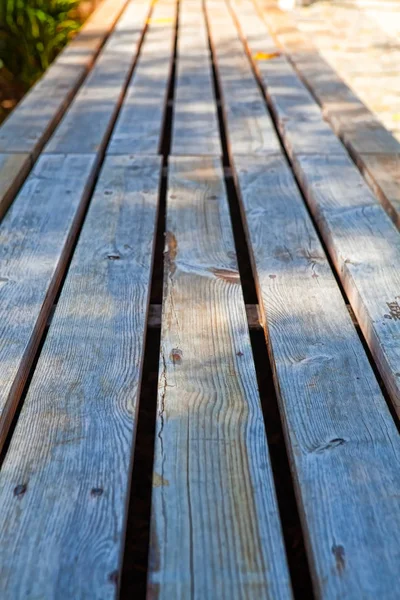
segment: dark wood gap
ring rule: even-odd
[[[163,165],[159,199],[159,207],[150,295],[150,303],[148,315],[146,339],[137,422],[130,495],[128,508],[126,533],[119,598],[123,600],[146,599],[151,514],[152,484],[156,420],[161,327],[164,274],[164,255],[166,220],[166,201],[168,185],[168,159],[171,147],[173,112],[175,93],[177,45],[179,22],[179,0],[177,4],[174,50],[159,153],[163,156]]]
[[[258,304],[246,304],[246,309],[248,324],[250,330],[258,330],[262,329],[262,322]],[[151,304],[149,308],[148,321],[148,327],[151,329],[156,329],[161,327],[162,315],[162,304]]]
[[[157,404],[158,374],[160,342],[160,329],[147,327],[146,340],[137,423],[136,438],[125,540],[119,600],[145,600],[147,583],[148,556],[150,537],[152,482]]]
[[[253,356],[255,365],[267,439],[282,528],[294,597],[300,600],[305,599],[312,600],[314,596],[310,571],[303,533],[286,444],[273,377],[264,330],[258,329],[250,331]]]
[[[225,182],[233,230],[234,240],[238,265],[245,304],[257,304],[257,294],[243,226],[240,215],[239,203],[235,186],[233,180],[231,162],[229,152],[229,147],[224,120],[223,109],[223,101],[218,79],[217,66],[214,59],[214,55],[210,33],[207,13],[203,7],[208,35],[208,41],[211,60],[214,95],[217,111],[220,137],[223,155],[222,158],[225,178]]]

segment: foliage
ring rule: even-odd
[[[13,82],[26,90],[37,80],[48,67],[58,53],[80,27],[79,20],[71,16],[71,11],[77,8],[80,0],[0,0],[0,65],[2,78]]]

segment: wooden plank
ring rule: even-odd
[[[400,154],[400,144],[393,135],[378,122],[375,127],[371,125],[360,127],[356,125],[351,127],[350,124],[343,133],[343,141],[350,151],[358,155],[362,153],[385,154],[389,154],[396,155]]]
[[[55,314],[0,474],[0,503],[2,515],[0,530],[0,589],[2,598],[116,598],[120,574],[138,398],[143,351],[161,167],[159,158],[108,157],[101,174]]]
[[[384,207],[387,212],[394,222],[398,229],[400,229],[400,153],[396,155],[378,154],[365,154],[361,153],[356,157],[358,166],[363,174],[367,182]]]
[[[31,167],[31,162],[29,154],[0,154],[0,219],[2,218],[9,207],[13,199],[27,175]]]
[[[282,134],[285,147],[293,161],[293,165],[311,210],[317,220],[322,235],[367,342],[396,409],[400,415],[400,298],[399,294],[400,282],[398,267],[400,263],[400,238],[389,218],[370,191],[344,149],[334,151],[323,137],[317,136],[311,126],[298,123],[293,131],[282,122]],[[272,103],[276,103],[274,91],[267,77],[264,82]],[[240,9],[236,12],[240,19]]]
[[[64,50],[45,74],[24,98],[0,128],[0,153],[30,153],[35,160],[65,111],[96,57],[102,45],[126,4],[127,0],[106,0],[86,23],[81,32]]]
[[[277,120],[278,129],[287,141],[287,150],[290,156],[298,152],[307,153],[318,153],[323,146],[325,154],[340,154],[344,152],[342,144],[325,121],[317,104],[284,57],[280,56],[276,45],[275,52],[267,53],[264,59],[265,46],[271,51],[272,40],[268,34],[265,24],[257,12],[251,0],[231,0],[230,3],[245,42]]]
[[[284,157],[254,157],[236,156],[235,162],[245,224],[255,273],[260,305],[265,321],[276,388],[280,405],[306,540],[316,597],[326,600],[341,598],[395,598],[397,591],[400,524],[400,473],[399,469],[400,443],[398,433],[357,334],[318,238]]]
[[[107,153],[116,154],[159,154],[167,100],[169,82],[173,63],[177,9],[177,2],[169,0],[158,0],[153,11],[132,80],[131,80]]]
[[[280,145],[273,125],[267,113],[265,100],[252,71],[251,65],[243,50],[243,46],[226,4],[212,0],[207,0],[206,9],[215,64],[220,85],[225,122],[229,123],[228,132],[230,150],[236,154],[261,153],[259,154],[280,152]]]
[[[310,41],[307,49],[298,50],[287,47],[288,58],[295,68],[298,75],[306,84],[323,111],[324,116],[338,136],[341,136],[342,132],[351,124],[361,126],[377,121],[374,116],[365,105],[352,91],[338,75],[336,71],[326,62]],[[269,15],[265,14],[268,26],[269,24]]]
[[[43,152],[54,153],[80,153],[85,154],[104,150],[122,100],[140,45],[144,29],[153,0],[133,0],[128,6],[107,42],[92,71],[76,96],[68,111]]]
[[[240,283],[222,169],[219,159],[208,157],[176,157],[171,160],[167,206],[167,224],[163,310],[152,506],[148,597],[167,598],[290,598],[291,594],[272,477],[243,298]]]
[[[63,66],[75,67],[79,64],[86,64],[88,54],[93,53],[94,58],[98,54],[106,39],[130,0],[100,0],[99,5],[85,23],[79,33],[58,56],[45,76],[53,76],[56,66]]]
[[[202,0],[181,0],[180,5],[177,53],[177,67],[172,139],[172,155],[221,155],[222,151],[219,133],[217,110],[213,88],[212,69],[205,18],[202,8]]]
[[[336,156],[297,156],[295,163],[295,168],[311,210],[319,225],[320,230],[361,327],[396,409],[400,413],[400,315],[399,303],[400,275],[398,266],[400,262],[400,239],[396,228],[372,194],[349,158]]]
[[[43,331],[83,214],[95,173],[95,156],[57,156],[47,155],[40,158],[0,226],[1,278],[0,283],[0,362],[2,366],[0,378],[0,449],[4,442]]]

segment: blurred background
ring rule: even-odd
[[[305,34],[322,56],[353,91],[367,106],[399,142],[400,140],[400,0],[276,0],[276,5],[289,14],[300,31]],[[274,0],[260,0],[266,5],[274,4]]]
[[[258,0],[258,4],[266,10],[273,5],[290,14],[298,29],[304,33],[323,57],[392,134],[400,141],[400,0]],[[79,30],[85,20],[102,0],[0,0],[0,124],[25,93],[40,77],[63,47]]]

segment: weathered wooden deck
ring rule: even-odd
[[[146,487],[146,478],[135,480],[136,435],[144,402],[156,402],[147,587],[148,598],[179,599],[307,598],[398,599],[400,552],[400,446],[398,426],[400,407],[400,236],[394,223],[397,206],[376,197],[292,66],[269,33],[261,12],[252,0],[105,0],[85,27],[0,129],[0,438],[2,457],[0,476],[0,596],[3,600],[136,597],[124,584],[126,529],[134,507],[130,493],[133,466],[133,488]],[[158,397],[143,393],[142,372],[150,350],[146,332],[159,328]],[[268,419],[277,401],[290,468],[278,458]],[[298,513],[306,555],[299,578],[288,521]],[[256,353],[253,330],[264,329],[268,353]],[[297,510],[290,516],[284,502],[294,488]],[[265,398],[263,378],[274,382]]]

